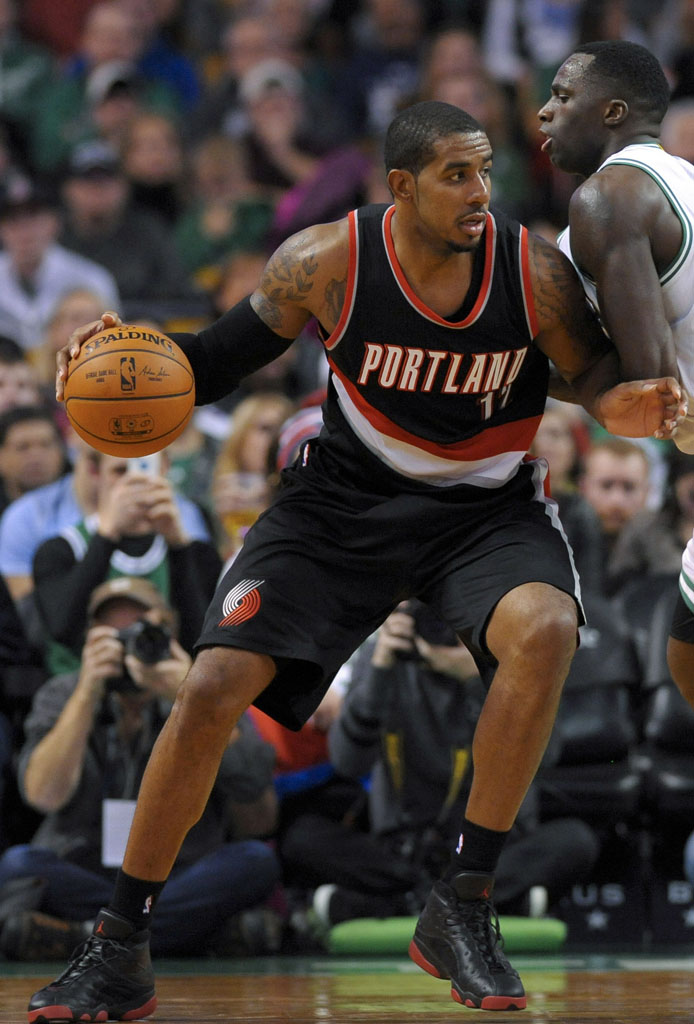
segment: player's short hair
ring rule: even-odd
[[[423,101],[401,111],[391,122],[386,135],[384,150],[386,173],[395,168],[408,171],[417,177],[421,171],[434,157],[434,147],[438,140],[456,134],[485,133],[475,118],[459,107],[439,101]]]
[[[660,122],[666,113],[670,96],[670,86],[661,65],[655,56],[645,46],[625,40],[609,40],[585,43],[576,47],[573,53],[584,53],[595,57],[584,73],[588,79],[598,79],[615,87],[629,104],[655,117]]]

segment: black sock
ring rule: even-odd
[[[509,833],[492,830],[463,819],[461,835],[456,851],[452,854],[451,861],[443,876],[445,880],[449,880],[453,876],[463,871],[473,871],[491,875],[495,873],[499,857]]]
[[[156,902],[166,882],[155,882],[139,879],[127,874],[121,869],[118,873],[114,894],[108,909],[129,921],[133,924],[135,932],[150,927],[151,918]]]

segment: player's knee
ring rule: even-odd
[[[498,624],[494,637],[499,649],[497,656],[501,661],[504,657],[520,657],[526,660],[540,660],[564,665],[569,663],[576,650],[578,623],[576,605],[572,598],[551,588],[543,588],[516,595],[502,610],[503,617]]]
[[[185,720],[188,727],[213,729],[218,728],[222,731],[234,723],[272,679],[275,671],[274,663],[268,656],[231,648],[218,647],[206,649],[199,653],[177,696],[177,711]]]

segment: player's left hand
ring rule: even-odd
[[[661,378],[621,383],[604,392],[599,401],[599,410],[602,423],[609,432],[617,436],[634,437],[654,437],[660,439],[671,439],[676,435],[677,426],[687,414],[687,400],[682,388],[674,377]]]

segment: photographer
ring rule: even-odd
[[[0,859],[0,904],[6,884],[30,878],[43,880],[26,889],[31,905],[17,907],[3,922],[0,945],[6,956],[18,959],[62,958],[89,935],[91,923],[108,893],[125,844],[132,809],[147,760],[192,660],[175,638],[175,615],[158,590],[145,579],[121,577],[103,583],[92,593],[88,607],[89,627],[78,671],[49,679],[37,693],[25,725],[25,743],[19,755],[18,776],[21,793],[29,805],[46,816],[30,844],[10,847]],[[231,916],[262,901],[274,887],[279,871],[275,855],[265,843],[251,839],[227,841],[235,823],[243,821],[244,835],[266,835],[275,825],[276,806],[272,781],[274,754],[244,717],[232,733],[206,809],[181,850],[167,896],[153,932],[154,955],[197,954],[213,942],[214,935]]]
[[[452,631],[420,601],[410,601],[399,606],[357,656],[340,714],[329,732],[329,753],[335,769],[345,777],[358,778],[370,773],[369,808],[371,831],[391,853],[392,877],[389,885],[356,892],[343,883],[317,891],[313,906],[328,924],[364,915],[370,901],[384,917],[401,913],[403,891],[395,886],[396,866],[404,879],[406,863],[417,879],[407,901],[424,900],[434,878],[438,877],[458,837],[459,825],[473,774],[473,734],[485,697],[485,688],[471,654]],[[506,914],[529,914],[529,891],[536,886],[547,889],[550,908],[565,890],[589,871],[598,855],[598,841],[586,824],[570,818],[542,824],[538,821],[531,788],[500,858],[495,887],[496,906]]]
[[[126,575],[147,578],[166,595],[180,622],[179,641],[184,649],[191,652],[221,569],[221,559],[207,532],[200,510],[190,501],[177,494],[167,478],[168,457],[164,454],[161,462],[142,469],[135,460],[103,455],[92,450],[90,456],[96,480],[96,512],[64,528],[58,535],[44,541],[36,552],[33,564],[36,603],[48,634],[46,660],[51,675],[71,670],[77,665],[84,636],[87,602],[94,587],[111,576]]]

